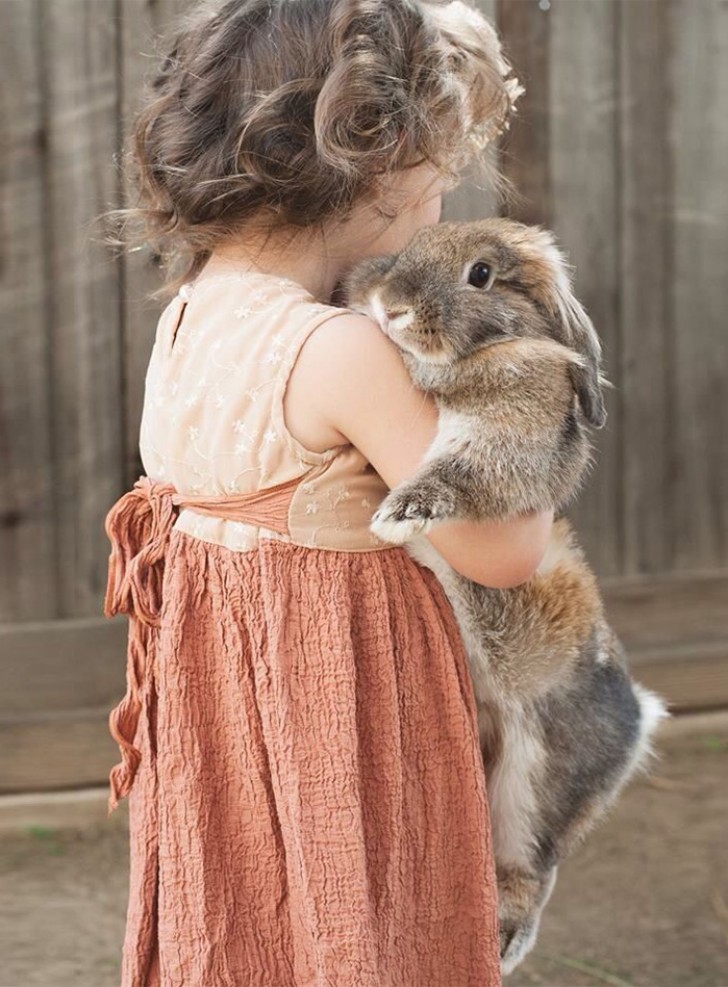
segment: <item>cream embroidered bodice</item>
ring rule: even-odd
[[[201,539],[241,551],[252,549],[261,537],[280,539],[311,547],[360,552],[391,547],[369,531],[370,517],[387,492],[387,486],[356,447],[347,442],[321,453],[306,449],[287,429],[283,414],[283,395],[289,374],[303,342],[318,325],[345,310],[318,302],[303,286],[279,276],[249,271],[238,274],[218,274],[184,286],[161,314],[146,377],[139,450],[147,476],[171,484],[181,493],[219,495],[249,492],[290,480],[316,467],[311,477],[296,488],[289,510],[289,535],[261,527],[202,515],[187,508],[181,510],[174,527]]]

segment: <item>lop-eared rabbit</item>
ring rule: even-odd
[[[606,424],[600,342],[591,321],[573,293],[569,268],[549,231],[500,218],[479,221],[442,223],[420,229],[402,252],[366,259],[348,273],[342,285],[347,306],[370,315],[399,348],[415,385],[434,396],[439,410],[438,431],[416,474],[390,491],[373,517],[372,530],[383,539],[405,545],[416,560],[434,570],[451,601],[468,654],[478,707],[481,744],[487,779],[498,879],[503,973],[510,973],[534,945],[541,914],[554,886],[558,864],[605,811],[630,776],[646,762],[654,729],[666,712],[661,698],[631,680],[623,647],[607,622],[598,585],[564,513],[594,461],[588,431]],[[447,564],[424,535],[436,523],[458,519],[496,519],[552,507],[557,510],[551,540],[536,573],[524,584],[510,589],[491,589],[462,577]]]

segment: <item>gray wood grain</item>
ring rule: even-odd
[[[595,0],[587,4],[555,4],[550,14],[550,171],[555,233],[575,270],[576,293],[589,313],[602,342],[605,374],[617,384],[619,365],[619,328],[616,303],[619,289],[617,124],[618,118],[617,5],[611,0]],[[583,494],[569,511],[593,567],[604,576],[619,572],[621,561],[620,445],[621,441],[620,388],[604,392],[609,418],[605,428],[594,433],[595,465]]]
[[[16,721],[0,716],[0,794],[28,791],[57,790],[107,783],[110,768],[120,760],[120,750],[108,731],[106,710],[86,708],[66,711],[56,716]]]
[[[671,500],[673,465],[674,406],[670,394],[674,388],[673,315],[665,290],[674,275],[671,254],[672,221],[670,195],[672,165],[669,142],[670,88],[668,84],[669,35],[668,20],[671,8],[661,0],[645,0],[620,4],[621,90],[621,233],[620,294],[621,349],[618,381],[621,397],[623,431],[621,483],[624,506],[623,573],[657,573],[671,568],[674,519]]]
[[[120,615],[112,621],[102,617],[74,620],[25,622],[0,626],[0,715],[24,716],[80,707],[100,707],[105,705],[110,710],[125,694],[128,620]]]
[[[35,2],[0,4],[2,102],[0,108],[4,148],[2,191],[0,293],[3,353],[0,366],[0,513],[0,620],[41,619],[56,615],[56,564],[54,510],[55,491],[51,429],[51,381],[49,375],[46,324],[48,280],[44,251],[46,233],[44,184],[45,180],[44,146],[46,137],[38,8]]]
[[[108,546],[103,528],[104,517],[120,487],[121,457],[120,294],[118,268],[92,222],[99,213],[118,204],[118,192],[113,157],[117,144],[118,95],[117,24],[115,0],[45,0],[42,8],[41,53],[46,69],[47,87],[44,92],[48,121],[47,173],[49,181],[45,241],[52,285],[49,297],[53,440],[57,469],[55,496],[59,568],[59,616],[99,615],[105,583]]]
[[[549,116],[551,103],[549,66],[551,21],[550,13],[539,9],[538,5],[520,0],[497,0],[497,23],[510,61],[526,91],[518,100],[518,118],[500,144],[501,167],[512,182],[519,198],[509,209],[509,214],[524,222],[552,225],[553,214]]]
[[[671,5],[670,63],[673,110],[670,140],[674,161],[670,193],[674,219],[673,273],[664,286],[672,317],[674,364],[670,397],[673,431],[669,438],[674,452],[672,485],[673,511],[671,567],[678,569],[714,568],[725,564],[728,557],[728,298],[726,268],[728,261],[728,4],[715,2],[683,3]]]

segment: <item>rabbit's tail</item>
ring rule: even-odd
[[[633,682],[632,687],[640,709],[639,735],[632,753],[631,763],[627,772],[628,776],[639,770],[646,769],[655,755],[653,744],[654,736],[660,724],[671,716],[665,701],[658,695],[637,682]]]

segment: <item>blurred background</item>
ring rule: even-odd
[[[724,846],[728,749],[728,357],[728,2],[724,0],[480,0],[478,6],[496,23],[525,92],[515,121],[497,149],[500,165],[522,195],[508,214],[554,228],[575,269],[577,290],[603,340],[609,420],[597,439],[597,464],[572,516],[603,587],[611,619],[629,650],[637,678],[669,699],[674,713],[652,775],[634,783],[607,823],[564,867],[535,952],[508,984],[721,987],[728,985],[728,865]],[[1,987],[117,984],[126,890],[125,805],[105,820],[106,778],[119,753],[107,730],[108,713],[124,693],[126,624],[102,617],[108,546],[102,523],[109,507],[142,471],[137,448],[143,381],[160,307],[146,296],[160,284],[153,257],[143,251],[117,259],[101,242],[93,217],[127,200],[115,161],[161,34],[192,4],[183,0],[2,0],[0,14],[3,130],[0,409],[0,856],[5,874],[0,897]],[[445,199],[443,219],[474,219],[497,209],[489,191],[467,181]]]

